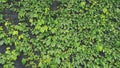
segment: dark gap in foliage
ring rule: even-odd
[[[93,40],[93,44],[97,43],[97,39],[95,37]]]
[[[104,30],[103,33],[108,35],[110,32],[110,30]]]
[[[90,32],[92,30],[89,28],[83,28],[82,31],[85,32],[85,31]]]
[[[115,30],[120,31],[120,25],[116,25],[118,26],[115,26]]]
[[[37,47],[33,45],[32,47],[34,55],[38,55],[41,56],[41,50],[35,48],[37,48]],[[31,42],[30,44],[32,44]],[[35,51],[35,49],[36,49],[36,50]]]
[[[113,22],[117,22],[119,21],[115,18],[111,18],[108,20],[111,20]]]
[[[50,4],[50,9],[53,10],[57,10],[61,3],[60,1],[53,1],[51,5]]]
[[[4,9],[2,13],[3,13],[3,19],[16,25],[16,23],[17,25],[19,21],[18,17],[18,13],[14,11],[11,11],[11,10],[7,8],[8,9]]]
[[[93,3],[88,0],[85,0],[86,4],[87,5],[91,6],[92,4]]]
[[[82,39],[80,42],[81,45],[85,45],[85,43]]]
[[[90,3],[89,0],[85,0],[86,4],[89,4]]]
[[[36,65],[40,64],[39,63],[39,61],[32,60],[28,60],[30,61],[27,61],[25,68],[34,68],[31,66],[35,64]],[[32,61],[32,65],[31,63]]]
[[[8,33],[8,29],[6,28],[4,23],[0,23],[0,27],[1,25],[5,33]]]
[[[87,64],[88,64],[89,60],[87,59],[82,60]]]
[[[61,57],[60,59],[61,63],[63,61]]]
[[[31,31],[31,29],[32,29],[36,26],[32,25],[32,27],[30,21],[29,23],[29,18],[25,16],[25,19],[22,21],[28,24],[27,25],[26,27],[30,28],[29,29],[28,33],[30,38],[36,38],[36,35],[33,35]],[[37,20],[37,18],[32,18],[35,20]]]
[[[79,62],[79,66],[82,68],[85,68],[84,64],[80,63]],[[77,68],[77,67],[76,66],[76,68]]]
[[[33,17],[33,20],[36,21],[39,19],[37,17]]]
[[[15,46],[13,45],[11,45],[10,48],[10,50],[15,50]]]
[[[93,55],[92,55],[95,61],[96,58],[97,60],[97,56]]]
[[[33,35],[30,29],[28,32],[30,38],[36,38],[36,35],[34,33]]]
[[[105,57],[105,53],[102,51],[100,51],[99,54],[101,57]]]
[[[119,60],[115,58],[114,60],[114,64],[112,65],[117,66],[115,63],[120,61]]]
[[[27,17],[26,16],[24,22],[26,22],[28,27],[32,26],[31,25],[30,21],[29,23],[29,18]]]
[[[63,50],[61,51],[65,52],[72,48],[72,46],[68,46]]]
[[[19,56],[17,58],[15,62],[14,61],[15,65],[14,63],[15,68],[25,68],[25,65],[22,64],[22,58],[24,58],[25,57],[23,52],[21,52]]]
[[[54,13],[50,16],[54,19],[52,20],[56,20],[58,16],[59,18],[61,14],[61,12],[56,12]]]
[[[34,51],[35,56],[36,55],[39,55],[40,57],[40,51]]]
[[[71,9],[71,10],[68,11],[68,13],[73,15],[76,14],[81,14],[81,12],[77,11]]]
[[[55,14],[51,16],[54,20],[57,18],[57,15]]]
[[[14,2],[19,2],[21,0],[7,0],[7,3],[10,5],[16,3]]]
[[[0,64],[0,68],[3,68],[3,64]]]
[[[0,53],[5,53],[7,46],[4,44],[0,46]]]
[[[10,47],[10,50],[14,50],[15,48],[15,46],[14,45],[10,46],[9,46],[5,44],[4,44],[0,46],[0,53],[5,53],[7,47]]]
[[[69,59],[72,64],[73,61],[73,57],[74,59],[75,54],[71,54],[69,58]]]

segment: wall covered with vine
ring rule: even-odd
[[[120,68],[120,0],[0,0],[0,68]]]

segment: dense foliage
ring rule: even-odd
[[[54,0],[56,1],[48,0],[0,0],[0,68],[54,68],[120,68],[120,0]]]

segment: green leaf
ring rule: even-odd
[[[103,47],[99,45],[96,46],[97,51],[102,51],[103,49]]]
[[[0,30],[3,30],[2,26],[0,26]]]
[[[48,27],[46,26],[44,26],[40,28],[40,30],[42,33],[48,30]]]
[[[60,60],[61,59],[57,58],[55,60],[56,63],[60,64]]]
[[[57,24],[58,24],[58,20],[55,20],[54,23]]]
[[[54,28],[50,30],[52,31],[50,32],[54,33],[58,30],[55,28]]]
[[[2,39],[0,42],[0,46],[3,45],[4,41]]]
[[[103,8],[103,13],[107,13],[107,11],[108,13],[107,8]]]
[[[38,14],[33,14],[33,17],[38,17]]]
[[[120,9],[118,7],[116,10],[117,13],[120,13]]]
[[[3,59],[0,59],[0,63],[3,64],[5,63],[5,59],[1,58]]]
[[[42,63],[40,61],[38,65],[39,67],[43,67]]]
[[[116,46],[120,46],[120,41],[117,41],[116,44]]]
[[[29,19],[29,22],[32,23],[33,23],[33,19]]]
[[[0,13],[0,19],[4,18],[3,17],[2,13],[1,15]]]
[[[23,58],[22,60],[22,64],[26,64],[26,59]]]
[[[13,35],[18,35],[18,31],[13,31]]]
[[[39,19],[41,20],[38,20],[38,25],[40,25],[44,24],[44,20],[43,19]]]
[[[3,3],[7,2],[7,0],[1,0],[0,2],[4,2]]]
[[[80,5],[82,7],[84,7],[85,6],[85,2],[81,2]]]

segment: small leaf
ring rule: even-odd
[[[103,13],[107,13],[107,11],[108,13],[107,8],[103,8]]]
[[[42,19],[40,20],[38,20],[38,25],[40,25],[44,24],[44,20]]]
[[[51,10],[49,8],[45,8],[45,14],[49,12],[47,11]]]
[[[2,26],[0,26],[0,30],[3,30]]]
[[[81,7],[85,6],[85,2],[81,2],[80,5]]]
[[[33,14],[33,17],[38,17],[38,14]]]
[[[0,41],[0,46],[3,45],[4,41]]]
[[[102,51],[103,49],[103,47],[99,45],[96,47],[97,51]]]
[[[40,61],[38,65],[40,67],[42,67],[42,63]]]
[[[61,59],[57,58],[55,59],[56,63],[60,64],[60,60]]]
[[[1,15],[0,13],[0,19],[4,18],[3,17],[2,13]]]
[[[56,20],[53,22],[56,24],[58,24],[58,21]]]
[[[4,2],[3,3],[7,2],[7,0],[1,0],[0,2]]]
[[[10,23],[9,22],[5,22],[5,26],[8,26]]]
[[[18,31],[13,31],[13,35],[18,35]]]
[[[18,37],[19,40],[23,38],[23,35],[21,35],[19,36]]]
[[[116,44],[116,46],[120,46],[120,41],[117,41]]]
[[[46,26],[44,26],[40,28],[40,30],[42,33],[48,30],[48,27]]]
[[[29,22],[32,23],[33,23],[33,19],[29,19]]]
[[[26,64],[26,59],[23,58],[22,60],[22,64]]]
[[[7,47],[6,50],[10,50],[10,47]]]
[[[4,64],[5,62],[5,60],[4,59],[0,59],[0,64]]]
[[[50,32],[55,33],[57,29],[55,28],[54,28],[50,30],[52,31]]]
[[[120,13],[120,9],[118,7],[116,10],[117,13]]]

